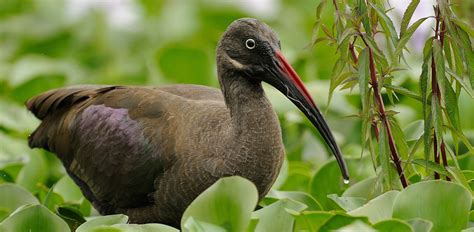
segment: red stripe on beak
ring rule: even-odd
[[[281,53],[280,51],[276,51],[276,55],[279,60],[283,65],[283,70],[291,79],[291,80],[300,91],[306,99],[309,102],[314,106],[312,107],[317,107],[309,92],[304,85],[304,84],[301,79],[296,72]]]

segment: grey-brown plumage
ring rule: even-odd
[[[43,121],[29,139],[30,148],[41,147],[57,154],[63,163],[68,173],[101,214],[126,213],[134,223],[157,222],[179,227],[182,214],[188,205],[203,191],[221,177],[237,175],[247,178],[256,185],[261,199],[267,193],[276,178],[282,163],[284,151],[278,119],[263,91],[261,81],[268,82],[289,97],[308,117],[320,131],[337,157],[341,154],[319,111],[294,71],[280,54],[279,40],[268,26],[253,19],[240,19],[231,24],[220,41],[217,50],[218,73],[221,90],[197,85],[177,85],[158,87],[94,86],[76,86],[48,91],[29,100],[26,107]],[[343,160],[338,157],[344,176],[348,178]]]

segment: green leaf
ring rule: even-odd
[[[184,213],[181,221],[182,227],[188,218],[192,217],[196,220],[217,225],[222,227],[229,231],[243,231],[248,227],[250,220],[250,215],[257,203],[258,197],[258,193],[254,184],[248,180],[238,176],[220,178],[218,181],[199,195],[188,207]]]
[[[381,21],[381,25],[384,30],[384,34],[385,32],[391,39],[393,46],[396,46],[398,42],[398,35],[395,29],[394,25],[392,21],[388,16],[383,9],[381,9],[378,5],[374,4],[372,2],[368,2],[382,20]]]
[[[395,200],[399,193],[398,191],[389,191],[371,200],[361,207],[348,212],[349,215],[356,216],[364,216],[368,217],[368,218],[371,223],[376,223],[388,219],[392,218],[392,212],[393,204]]]
[[[332,159],[321,167],[312,178],[310,186],[310,192],[313,197],[318,201],[325,210],[334,209],[339,209],[339,207],[331,200],[326,196],[333,193],[340,194],[350,185],[344,184],[342,176],[341,176],[339,167],[336,161]],[[370,165],[370,161],[369,156],[361,159],[350,159],[346,158],[346,163],[351,174],[351,181],[356,182],[369,176],[372,175],[373,171]]]
[[[346,214],[341,213],[337,213],[332,217],[321,227],[319,231],[323,232],[327,232],[336,230],[353,223],[356,221],[361,221],[361,222],[369,224],[368,219],[365,217],[356,217],[350,216]]]
[[[429,160],[420,159],[416,159],[412,161],[412,163],[426,168],[430,170],[438,173],[445,176],[449,176],[448,172],[447,172],[443,166],[441,166],[441,165]]]
[[[382,186],[379,182],[377,177],[371,177],[373,178],[368,178],[361,181],[351,186],[345,191],[344,192],[342,196],[345,197],[352,197],[363,198],[369,200],[374,198],[382,194],[383,192]]]
[[[431,221],[433,224],[432,232],[443,231],[459,231],[467,226],[469,212],[472,200],[470,192],[461,185],[444,181],[437,180],[435,181],[426,181],[413,184],[401,191],[395,200],[393,208],[393,217],[407,220],[412,219],[419,218]]]
[[[459,34],[460,39],[462,44],[459,46],[462,46],[462,51],[464,55],[463,60],[466,64],[467,70],[467,74],[469,78],[471,83],[471,87],[473,87],[474,89],[474,53],[470,38],[467,32],[463,30],[459,27],[457,27]],[[462,67],[462,64],[457,65]]]
[[[398,37],[402,38],[405,32],[408,27],[410,21],[413,15],[413,14],[417,7],[420,1],[421,0],[412,0],[405,11],[403,15],[402,20],[400,27],[400,36]]]
[[[369,117],[368,116],[368,107],[369,107],[366,102],[367,96],[368,98],[369,88],[369,75],[370,77],[369,70],[369,57],[368,48],[366,48],[362,50],[363,51],[359,54],[358,65],[358,70],[359,88],[362,105],[363,118]]]
[[[16,183],[24,187],[30,191],[34,192],[38,190],[38,183],[42,183],[46,180],[47,176],[47,163],[44,157],[41,153],[37,152],[29,152],[28,155],[29,159],[25,166],[21,170],[17,178]]]
[[[447,166],[446,169],[451,175],[455,180],[457,182],[462,185],[467,189],[472,192],[472,189],[471,189],[467,179],[466,178],[461,170],[460,170],[455,167],[451,167]]]
[[[193,217],[189,217],[184,224],[183,229],[183,231],[188,232],[202,232],[211,231],[220,232],[224,232],[228,231],[226,229],[216,225],[209,223],[204,222],[197,220],[196,221]]]
[[[128,216],[121,214],[116,214],[118,215],[113,215],[101,216],[94,218],[92,218],[77,228],[76,232],[86,232],[91,231],[95,228],[101,226],[113,225],[120,224],[126,224],[128,220]]]
[[[278,199],[290,199],[304,204],[307,206],[307,210],[320,210],[323,208],[322,207],[317,200],[307,193],[303,192],[291,191],[270,191],[267,195],[266,197],[270,197]]]
[[[18,185],[14,184],[6,183],[0,184],[0,208],[7,213],[7,215],[13,212],[18,208],[23,205],[32,204],[39,204],[39,201],[32,194],[22,187]],[[0,217],[0,221],[4,218]]]
[[[300,214],[295,216],[296,219],[295,224],[294,231],[319,231],[321,227],[335,215],[334,213],[325,211],[305,211]]]
[[[336,195],[338,194],[331,194],[327,196],[329,197],[328,198],[332,200],[345,211],[350,211],[354,209],[358,208],[368,201],[364,198],[354,197],[340,197]]]
[[[113,231],[134,232],[179,232],[179,230],[175,228],[162,224],[148,223],[150,224],[140,224],[142,225],[134,224],[121,224],[106,226],[100,226],[96,227],[93,231]],[[209,231],[211,230],[206,230]]]
[[[55,185],[53,191],[58,194],[62,196],[65,201],[74,202],[79,202],[83,197],[83,195],[79,188],[68,175],[64,175]]]
[[[433,226],[433,224],[431,221],[418,218],[416,219],[404,220],[409,224],[410,224],[414,231],[415,232],[430,232]]]
[[[72,231],[76,231],[77,228],[82,224],[86,222],[81,212],[77,209],[73,207],[66,205],[57,208],[57,213],[63,220],[67,222]]]
[[[50,211],[45,207],[41,205],[31,205],[33,206],[28,206],[13,214],[8,217],[0,223],[0,231],[15,231],[42,232],[47,231],[56,232],[66,232],[70,230],[67,224],[59,217]]]
[[[416,30],[428,17],[426,17],[418,20],[406,30],[407,31],[403,33],[403,37],[402,35],[402,31],[400,32],[401,36],[399,41],[395,49],[393,60],[398,60],[398,59],[402,53],[403,50],[410,39]],[[414,1],[418,1],[420,0],[415,0],[411,2],[413,3]]]
[[[455,17],[451,18],[450,17],[450,21],[457,25],[457,26],[468,34],[469,34],[470,37],[474,37],[474,30],[472,26],[471,26],[467,23],[458,18],[453,18]]]
[[[357,13],[359,17],[361,17],[363,25],[364,28],[366,33],[370,36],[371,36],[372,32],[370,23],[368,15],[366,1],[362,0],[357,0]]]
[[[413,141],[420,139],[422,135],[423,137],[424,124],[423,120],[419,120],[412,122],[406,126],[403,130],[403,131],[406,136],[406,142]]]
[[[420,96],[414,92],[410,90],[399,86],[395,86],[388,84],[384,84],[383,87],[388,88],[386,89],[391,90],[397,93],[399,93],[406,96],[414,99],[418,101],[422,101],[422,100],[421,96]]]
[[[374,229],[367,224],[358,220],[355,221],[348,225],[346,225],[337,229],[337,231],[358,231],[370,232],[374,232],[378,231]],[[332,229],[331,231],[333,231]]]
[[[295,219],[289,212],[300,212],[306,208],[306,205],[289,199],[282,199],[253,213],[251,218],[258,218],[259,221],[255,229],[256,232],[263,231],[290,231],[293,227]],[[240,231],[239,229],[235,231]]]
[[[413,228],[407,223],[401,220],[395,219],[390,219],[388,220],[380,221],[373,225],[372,227],[375,229],[379,231],[388,232],[414,232]]]

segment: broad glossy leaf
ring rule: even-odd
[[[99,226],[93,229],[92,231],[98,231],[96,232],[102,231],[106,232],[104,231],[131,232],[179,232],[179,230],[175,228],[162,224],[158,224],[151,223],[147,224],[120,224],[105,226]]]
[[[336,230],[340,228],[351,224],[355,222],[356,221],[360,221],[364,223],[369,224],[368,218],[364,217],[356,217],[350,216],[346,214],[341,213],[337,213],[337,214],[330,218],[320,229],[321,232],[327,232]]]
[[[409,224],[410,224],[414,231],[415,232],[430,232],[433,226],[433,223],[430,221],[424,219],[416,218],[418,219],[414,219],[404,220]]]
[[[253,213],[251,218],[258,218],[259,221],[254,231],[263,231],[261,232],[270,231],[290,231],[293,227],[295,219],[289,212],[300,212],[308,207],[301,203],[292,200],[286,199],[282,199]]]
[[[5,183],[0,185],[0,206],[1,210],[7,213],[5,216],[15,211],[19,207],[23,205],[32,204],[39,204],[39,201],[32,194],[22,187],[18,185],[9,183]],[[4,218],[0,217],[0,221]]]
[[[372,226],[375,229],[379,231],[388,232],[415,232],[411,226],[407,223],[401,220],[395,219],[388,219],[390,220],[385,220],[377,222],[377,223]]]
[[[376,230],[367,224],[363,222],[357,220],[348,225],[339,228],[335,231],[358,231],[371,232],[375,232],[378,230]]]
[[[335,215],[334,213],[325,211],[305,211],[300,214],[295,216],[296,219],[295,224],[294,231],[319,231],[320,228],[331,218]]]
[[[401,191],[395,200],[393,207],[393,217],[407,220],[412,219],[419,218],[431,221],[433,224],[432,232],[443,231],[459,231],[467,226],[469,212],[472,200],[471,193],[465,188],[459,184],[437,180],[435,181],[426,181],[413,184]]]
[[[322,208],[318,201],[310,195],[309,194],[304,192],[290,191],[270,191],[267,195],[266,197],[270,197],[278,199],[289,199],[305,204],[307,207],[306,211],[307,210],[312,210],[310,211],[317,210],[321,210]]]
[[[65,201],[74,202],[79,202],[83,197],[83,196],[79,188],[68,175],[64,175],[55,185],[53,191],[58,194],[62,196]]]
[[[0,231],[17,231],[40,232],[48,231],[55,232],[66,232],[70,230],[66,222],[65,222],[59,217],[45,207],[41,205],[31,205],[33,206],[28,206],[13,214],[8,217],[0,223]]]
[[[104,226],[120,224],[126,224],[128,220],[128,216],[122,214],[118,214],[116,215],[101,216],[93,218],[92,218],[87,221],[77,228],[76,232],[86,232],[91,231],[95,228],[100,226]]]
[[[325,210],[334,209],[340,208],[328,198],[327,199],[327,195],[332,194],[342,194],[343,191],[349,187],[349,185],[344,183],[342,177],[340,173],[340,169],[335,160],[330,160],[319,169],[313,177],[311,181],[310,190],[311,195],[318,201]],[[371,176],[373,171],[370,164],[370,157],[366,156],[361,159],[356,159],[352,158],[350,159],[346,158],[346,163],[348,167],[351,177],[351,181],[355,183],[360,180]]]
[[[364,216],[368,217],[368,218],[371,223],[376,223],[388,219],[392,218],[392,214],[393,204],[396,198],[399,193],[398,191],[389,191],[371,200],[361,207],[348,212],[349,215],[356,216]]]
[[[356,197],[340,197],[336,195],[338,194],[331,194],[327,196],[329,197],[328,198],[334,201],[334,203],[335,203],[345,211],[350,211],[360,207],[366,203],[368,199]]]
[[[222,227],[230,231],[243,231],[248,227],[250,220],[250,216],[257,203],[258,197],[258,193],[254,184],[248,180],[238,176],[228,177],[222,178],[215,183],[198,196],[188,207],[184,213],[180,223],[184,226],[184,224],[189,217],[193,217],[196,220],[217,225]]]
[[[372,177],[363,180],[349,187],[342,195],[344,197],[353,197],[364,198],[368,200],[372,199],[378,196],[383,193],[383,190],[380,181],[381,180],[377,177]]]
[[[39,152],[35,151],[31,151],[28,155],[29,159],[25,166],[21,170],[18,175],[16,182],[20,185],[33,192],[39,189],[37,184],[42,183],[46,180],[48,172],[47,167],[47,163],[43,155]]]

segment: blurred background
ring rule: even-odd
[[[52,88],[78,84],[159,85],[178,83],[200,84],[218,87],[215,65],[215,48],[220,36],[232,21],[241,17],[254,17],[269,24],[280,37],[283,52],[308,86],[315,100],[325,113],[328,121],[346,157],[361,157],[360,121],[357,116],[360,108],[360,99],[357,89],[336,90],[328,107],[329,81],[336,58],[335,48],[322,42],[313,47],[309,46],[314,35],[313,28],[318,0],[202,0],[198,1],[166,0],[0,0],[0,183],[11,179],[33,192],[41,192],[64,175],[64,170],[55,156],[44,151],[28,149],[26,138],[39,123],[22,105],[28,98]],[[332,157],[310,124],[296,108],[285,97],[266,85],[267,93],[280,117],[288,159],[276,187],[283,190],[299,190],[306,187],[317,169]],[[427,20],[415,35],[410,44],[411,51],[407,66],[394,77],[394,84],[418,92],[418,80],[421,70],[421,52],[424,42],[432,32],[433,21]],[[410,142],[410,134],[422,133],[422,112],[421,103],[410,98],[400,95],[392,105],[387,101],[388,109],[398,113],[396,117]],[[460,104],[462,127],[465,133],[472,136],[474,120],[463,120],[474,118],[474,108],[469,97],[461,95]],[[459,16],[473,23],[474,1],[463,1],[452,1]],[[433,14],[434,0],[422,0],[412,21]],[[397,24],[410,0],[393,1],[390,15]],[[329,5],[323,15],[323,23],[330,26],[334,20],[334,9]],[[369,161],[364,167],[370,172],[372,168]]]

